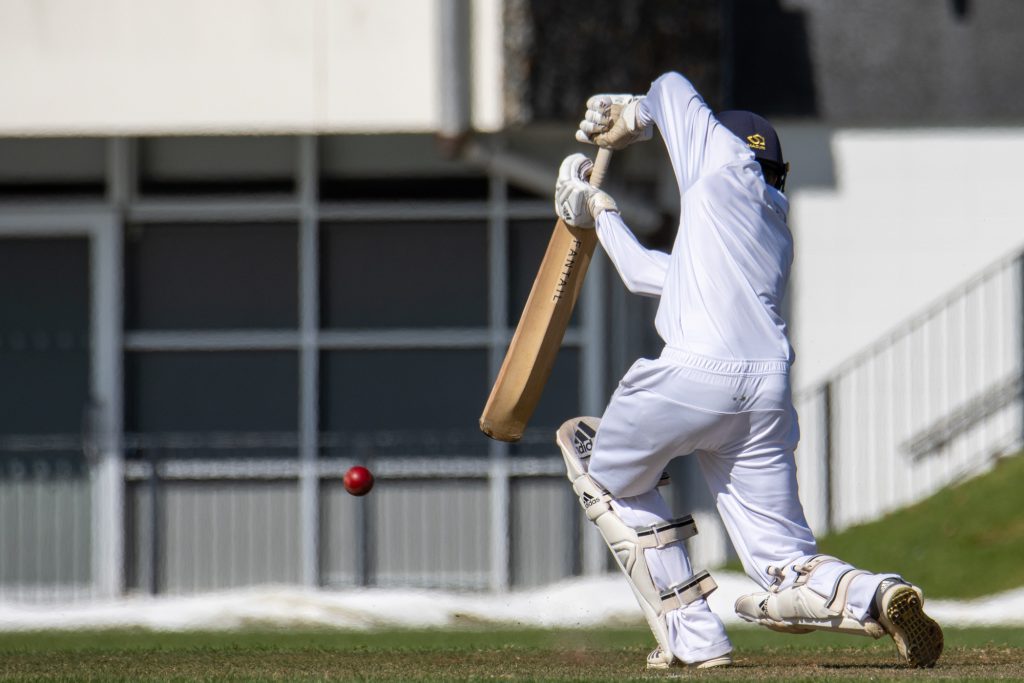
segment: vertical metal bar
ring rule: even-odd
[[[489,185],[489,201],[488,238],[489,322],[491,337],[488,362],[490,379],[496,377],[500,369],[508,339],[508,291],[509,287],[508,250],[509,233],[508,216],[507,183],[504,176],[492,174]],[[511,583],[510,531],[511,527],[511,486],[508,463],[508,444],[490,439],[489,448],[490,465],[489,476],[490,523],[490,589],[499,592],[507,590]]]
[[[134,176],[127,141],[113,139],[107,143],[107,172],[108,200],[111,204],[108,217],[91,226],[90,253],[90,277],[91,293],[90,330],[91,348],[90,387],[99,407],[100,427],[97,436],[97,462],[92,468],[92,584],[97,597],[111,597],[121,594],[124,586],[124,455],[122,449],[123,422],[122,311],[123,275],[122,210],[131,197],[129,188],[134,186]]]
[[[1018,299],[1018,323],[1017,327],[1018,339],[1018,360],[1017,364],[1019,393],[1020,415],[1020,422],[1018,426],[1018,446],[1024,444],[1024,252],[1016,258],[1016,265],[1018,277],[1018,285],[1017,289]]]
[[[303,136],[298,139],[298,163],[297,184],[300,208],[298,242],[299,264],[299,320],[301,344],[299,355],[299,457],[300,461],[299,492],[300,575],[302,584],[310,587],[320,585],[319,548],[320,536],[318,450],[319,401],[319,357],[318,330],[319,326],[318,177],[317,137]]]
[[[158,461],[154,451],[150,450],[150,461],[151,469],[148,483],[149,519],[149,547],[148,559],[150,565],[147,580],[147,587],[150,595],[157,595],[160,590],[160,566],[162,561],[161,544],[161,523],[160,489]]]
[[[822,464],[825,523],[825,533],[831,533],[835,527],[833,470],[835,459],[834,441],[835,431],[835,413],[833,383],[830,379],[822,386],[823,412],[823,460]]]
[[[471,75],[470,0],[440,0],[438,7],[440,29],[438,33],[440,40],[439,50],[440,64],[439,100],[441,105],[439,134],[442,139],[458,140],[464,136],[471,127]]]
[[[370,516],[367,508],[370,503],[369,497],[361,497],[354,500],[355,540],[354,547],[359,549],[355,567],[355,584],[359,586],[370,586],[372,573],[372,541],[369,528]]]
[[[1011,348],[1011,341],[1007,338],[1017,334],[1019,329],[1021,348],[1024,349],[1024,254],[1016,258],[1012,264],[1003,270],[1000,274],[995,296],[995,321],[994,325],[998,325],[998,332],[995,336],[995,357],[997,361],[990,374],[994,378],[1001,378],[1006,374],[1017,377],[1021,392],[1024,392],[1024,351],[1018,352]],[[1012,410],[1005,410],[996,425],[1000,447],[1012,447],[1017,437],[1017,430],[1010,425]],[[1007,309],[1007,302],[1019,294],[1021,308],[1019,314]],[[1024,409],[1024,393],[1018,402]],[[1015,273],[1021,278],[1018,282],[1014,277]],[[1004,443],[1009,435],[1011,443]],[[1012,435],[1006,433],[1008,429],[1012,431]],[[1012,318],[1018,317],[1019,321]]]
[[[138,163],[137,142],[133,139],[119,137],[108,139],[106,145],[106,202],[116,211],[123,211],[135,200],[138,184]]]
[[[968,333],[971,308],[969,299],[973,290],[969,289],[962,295],[961,314],[959,336],[960,378],[962,393],[959,403],[963,406],[975,393],[971,381],[969,364],[973,365],[976,361],[977,352],[970,348]],[[972,427],[967,429],[962,435],[962,444],[961,449],[962,465],[970,466],[971,453],[970,448],[971,442],[977,440],[978,430]]]

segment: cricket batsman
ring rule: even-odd
[[[783,632],[833,631],[874,637],[891,636],[903,661],[914,667],[932,667],[942,653],[943,637],[940,626],[923,612],[923,591],[897,575],[871,573],[819,552],[798,497],[794,451],[800,438],[789,375],[794,356],[780,308],[794,254],[784,191],[788,169],[777,134],[766,120],[750,112],[726,111],[714,115],[688,80],[677,73],[666,73],[654,81],[646,95],[596,95],[590,98],[576,138],[616,150],[651,137],[656,126],[667,148],[681,197],[680,223],[671,254],[644,248],[625,224],[612,197],[588,183],[590,161],[582,154],[570,155],[561,165],[554,197],[557,214],[573,227],[592,227],[630,292],[660,299],[655,324],[665,346],[657,359],[640,359],[626,372],[601,418],[577,418],[566,423],[557,433],[572,483],[588,518],[598,527],[633,590],[659,644],[647,659],[647,668],[664,669],[676,663],[704,668],[731,664],[732,647],[721,621],[708,607],[705,597],[716,587],[708,572],[693,572],[683,541],[697,532],[690,516],[674,519],[656,487],[669,460],[684,455],[696,458],[745,571],[763,590],[737,599],[735,609],[740,618]]]

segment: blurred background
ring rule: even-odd
[[[477,421],[554,225],[550,197],[559,160],[580,147],[572,137],[586,97],[595,92],[642,92],[666,69],[686,74],[714,109],[754,109],[775,122],[792,169],[788,189],[797,253],[788,301],[803,438],[798,453],[801,494],[814,531],[825,534],[875,519],[982,471],[1021,446],[1024,431],[1024,280],[1019,161],[1024,155],[1024,4],[1014,0],[744,0],[638,0],[627,2],[512,0],[0,0],[0,600],[41,602],[192,593],[269,584],[332,588],[391,586],[504,591],[609,571],[608,553],[581,516],[553,442],[553,430],[567,417],[600,413],[623,371],[638,357],[661,351],[652,324],[656,303],[627,294],[604,256],[596,259],[542,402],[521,445],[494,443],[477,431]],[[642,242],[666,250],[674,237],[679,199],[662,147],[656,142],[615,155],[608,185]],[[677,514],[694,513],[702,532],[691,543],[697,567],[721,566],[733,553],[698,473],[685,458],[674,462],[668,495]],[[340,478],[356,462],[374,470],[378,486],[366,499],[347,496]]]

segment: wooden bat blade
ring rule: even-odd
[[[488,437],[512,443],[521,439],[527,423],[535,410],[551,371],[597,243],[596,230],[571,227],[559,219],[556,225],[512,340],[479,421],[480,428]],[[597,187],[604,178],[611,151],[602,149],[598,152],[590,182]]]
[[[519,441],[535,409],[550,374],[597,242],[595,230],[574,228],[559,220],[556,226],[514,335],[479,422],[481,431],[490,437],[503,441]]]

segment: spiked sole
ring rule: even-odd
[[[918,668],[929,668],[934,666],[942,652],[944,641],[941,627],[923,611],[923,600],[909,585],[896,590],[894,595],[886,601],[883,625],[893,638],[900,653],[910,666]]]

